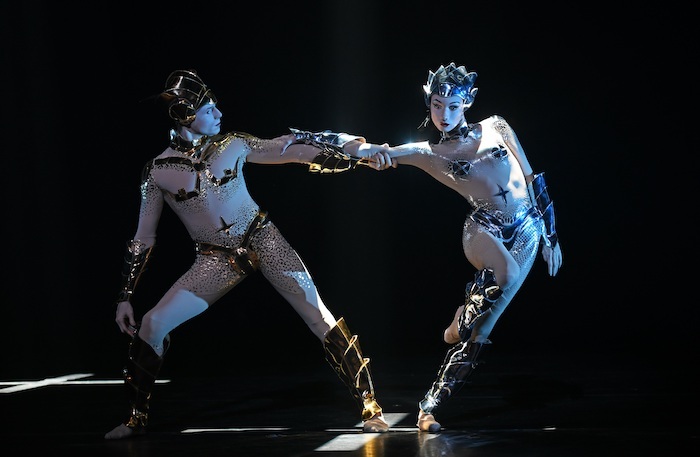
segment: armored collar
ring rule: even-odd
[[[441,138],[439,142],[441,143],[452,140],[457,139],[466,138],[469,134],[474,128],[474,124],[470,124],[465,121],[463,124],[446,133],[443,132]]]
[[[203,136],[192,141],[186,140],[172,130],[171,133],[170,147],[173,149],[192,157],[199,158],[202,152],[208,144],[210,137],[207,136]]]

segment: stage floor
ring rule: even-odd
[[[427,388],[435,361],[416,361],[413,368],[398,360],[391,366],[373,367],[377,396],[393,429],[386,434],[362,434],[358,412],[346,389],[323,359],[313,368],[269,367],[249,370],[242,376],[201,373],[197,377],[171,371],[155,388],[151,404],[151,423],[147,435],[124,441],[106,441],[102,436],[123,419],[125,402],[121,380],[88,373],[67,373],[45,379],[0,379],[3,455],[104,456],[177,457],[181,456],[380,457],[464,457],[691,456],[700,451],[697,412],[698,400],[694,362],[668,364],[613,357],[606,359],[548,355],[524,358],[494,352],[468,385],[435,412],[445,429],[436,435],[416,430],[417,402]]]

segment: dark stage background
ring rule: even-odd
[[[614,12],[603,3],[533,5],[528,2],[418,2],[326,1],[275,7],[263,2],[166,3],[162,2],[100,2],[73,8],[51,2],[24,2],[2,13],[3,135],[10,143],[5,150],[5,245],[1,379],[35,379],[81,372],[119,378],[128,339],[119,333],[113,319],[125,245],[136,229],[141,166],[167,146],[168,119],[145,99],[159,92],[172,69],[195,68],[218,96],[225,130],[239,130],[267,138],[286,133],[288,127],[358,133],[375,142],[401,143],[424,138],[416,129],[426,114],[421,89],[429,70],[452,61],[478,72],[479,95],[467,118],[472,122],[499,113],[513,125],[536,171],[545,171],[556,207],[565,263],[558,277],[549,278],[541,258],[492,334],[493,350],[527,357],[531,353],[562,353],[583,366],[594,365],[597,354],[638,361],[642,372],[697,356],[696,307],[688,298],[679,258],[691,263],[692,232],[681,227],[669,202],[685,198],[684,181],[665,164],[688,159],[687,129],[676,106],[683,84],[677,56],[685,51],[683,26],[669,34],[676,10],[628,8]],[[347,320],[376,369],[433,354],[434,365],[414,367],[431,379],[446,349],[441,339],[473,271],[462,255],[460,239],[467,203],[420,171],[406,166],[382,172],[362,168],[342,175],[310,175],[302,165],[248,166],[246,171],[252,192],[308,264],[331,311]],[[247,280],[205,313],[175,330],[165,373],[242,374],[260,365],[294,367],[322,363],[322,347],[287,303],[258,275]],[[143,314],[187,266],[193,255],[192,245],[168,208],[163,217],[154,258],[137,291],[135,306]]]

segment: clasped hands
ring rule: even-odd
[[[390,146],[386,143],[381,145],[369,143],[364,143],[357,141],[349,141],[343,148],[344,151],[353,156],[361,160],[357,163],[367,166],[376,170],[384,170],[390,168],[397,168],[398,164],[395,158],[391,157],[389,152]]]

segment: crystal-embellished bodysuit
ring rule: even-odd
[[[496,321],[522,284],[534,263],[543,231],[542,222],[534,208],[529,195],[525,177],[508,137],[510,128],[500,116],[492,116],[478,123],[463,125],[443,137],[439,143],[420,142],[398,146],[397,149],[408,149],[412,153],[400,157],[400,163],[416,166],[461,195],[469,202],[472,208],[464,224],[462,242],[465,255],[472,263],[480,263],[477,268],[493,268],[499,282],[499,270],[497,266],[484,264],[483,253],[495,239],[503,245],[520,267],[518,277],[507,284],[497,305],[482,316],[474,327],[474,334],[487,338]]]
[[[157,225],[165,202],[182,222],[194,242],[224,248],[220,250],[197,251],[193,264],[175,283],[149,315],[161,312],[166,308],[173,306],[188,306],[175,298],[185,296],[181,291],[192,293],[210,305],[220,298],[245,278],[232,267],[230,251],[239,246],[251,222],[261,210],[249,193],[243,174],[243,167],[248,157],[255,154],[280,154],[280,146],[272,140],[263,140],[240,132],[205,139],[200,147],[186,150],[175,143],[146,165],[141,186],[141,204],[138,228],[134,239],[151,245],[155,243]],[[319,338],[335,323],[335,319],[322,302],[310,274],[301,259],[272,222],[268,222],[251,239],[250,248],[258,255],[260,271],[271,284],[295,309]],[[169,322],[167,327],[173,328],[182,322]]]

